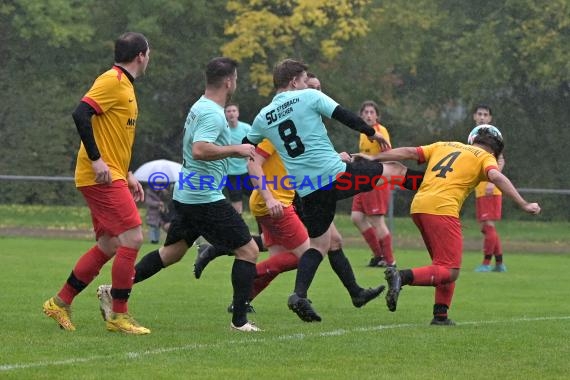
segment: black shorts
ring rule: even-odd
[[[225,188],[228,197],[231,202],[237,202],[242,200],[243,196],[249,197],[251,194],[253,189],[253,185],[249,176],[247,173],[239,175],[227,175],[228,183]]]
[[[176,213],[169,228],[165,242],[165,246],[171,245],[184,239],[189,247],[193,244],[198,237],[202,236],[212,245],[224,247],[232,251],[247,244],[252,238],[248,227],[242,218],[226,200],[221,200],[216,202],[201,204],[186,204],[175,201],[173,201]]]
[[[373,190],[373,184],[379,180],[383,172],[383,167],[382,163],[375,161],[359,160],[348,164],[345,172],[335,181],[329,186],[317,190],[303,197],[302,198],[302,220],[306,227],[310,238],[319,237],[327,231],[334,219],[336,208],[336,201],[351,197],[359,193]]]

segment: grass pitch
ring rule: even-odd
[[[57,292],[79,256],[93,244],[89,241],[75,240],[1,237],[0,298],[1,315],[0,378],[157,379],[193,378],[214,379],[291,379],[296,378],[319,379],[486,379],[490,378],[513,379],[529,378],[566,379],[570,370],[570,307],[567,282],[570,257],[566,254],[522,254],[508,251],[505,256],[508,273],[473,273],[481,258],[480,252],[466,252],[450,315],[459,325],[452,327],[430,327],[434,288],[404,287],[395,314],[387,310],[382,296],[361,309],[353,308],[348,295],[325,260],[321,265],[309,294],[324,322],[308,324],[301,321],[285,305],[293,286],[294,272],[282,274],[253,303],[258,313],[249,315],[264,331],[252,335],[229,330],[230,316],[225,310],[231,299],[230,269],[233,258],[223,257],[210,264],[199,281],[191,274],[196,249],[191,249],[183,260],[135,287],[131,297],[130,312],[145,326],[153,330],[149,336],[126,336],[108,332],[99,314],[95,287],[110,280],[110,264],[104,267],[99,277],[73,303],[73,319],[78,331],[69,333],[61,330],[40,311],[43,301]],[[370,255],[367,250],[346,248],[361,286],[375,286],[384,282],[382,270],[364,267]],[[429,258],[424,250],[395,250],[400,268],[429,264]],[[144,245],[141,256],[157,246]]]

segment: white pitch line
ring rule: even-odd
[[[149,350],[134,352],[126,352],[122,355],[128,359],[137,358],[152,355],[159,355],[172,352],[181,351],[188,351],[204,349],[210,349],[224,345],[229,345],[253,343],[260,343],[274,341],[302,340],[315,337],[332,337],[346,335],[352,333],[376,331],[403,328],[427,327],[425,324],[395,324],[393,325],[382,325],[356,328],[352,329],[340,329],[323,332],[309,333],[300,333],[269,338],[254,337],[250,335],[248,338],[238,339],[212,344],[192,344],[174,347],[167,347]],[[48,361],[43,361],[28,363],[6,364],[0,365],[0,372],[4,372],[41,367],[58,366],[90,362],[100,360],[106,361],[117,358],[117,355],[109,356],[97,355],[95,356],[80,358],[71,358],[62,360]],[[562,316],[558,317],[524,317],[512,319],[500,320],[488,320],[463,322],[457,323],[458,326],[465,325],[475,325],[530,322],[564,320],[570,320],[570,316]]]

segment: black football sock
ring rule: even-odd
[[[295,293],[302,298],[307,298],[307,293],[310,286],[323,257],[319,251],[313,248],[310,248],[303,254],[299,260],[298,268],[296,277],[294,293]]]
[[[352,297],[357,296],[363,289],[357,284],[353,270],[349,261],[341,248],[341,249],[330,251],[328,253],[329,262],[332,268],[344,286]]]
[[[135,274],[134,283],[137,283],[143,281],[157,273],[164,268],[164,266],[159,254],[159,250],[154,250],[143,257],[135,266]]]
[[[232,267],[231,278],[233,289],[233,310],[232,323],[238,327],[243,326],[247,321],[247,304],[249,300],[256,274],[256,265],[246,261],[235,259]]]
[[[414,279],[414,275],[412,270],[410,269],[405,269],[403,270],[399,270],[399,274],[401,279],[401,285],[408,285],[413,283]]]

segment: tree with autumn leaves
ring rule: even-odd
[[[73,1],[61,0],[7,0],[0,4],[0,85],[3,91],[0,112],[0,174],[73,175],[73,156],[79,142],[70,114],[94,77],[109,66],[114,38],[126,30],[139,30],[149,37],[152,53],[148,73],[137,84],[140,112],[133,161],[134,168],[152,158],[180,159],[180,135],[188,108],[202,93],[204,64],[212,57],[224,54],[240,60],[238,90],[235,96],[245,121],[249,121],[272,94],[271,70],[282,57],[302,58],[322,80],[326,92],[354,111],[364,99],[374,99],[382,105],[383,118],[397,145],[419,144],[441,139],[463,140],[471,124],[471,106],[480,101],[493,105],[496,122],[507,138],[508,175],[521,187],[570,188],[570,170],[563,159],[570,136],[570,7],[567,0],[540,2],[533,0],[419,0],[411,2],[406,0],[133,0],[126,11],[120,3],[101,4],[94,0]],[[0,198],[5,202],[25,202],[66,201],[66,196],[45,188],[32,190],[5,182],[0,189]],[[354,134],[331,123],[328,131],[338,149],[355,150]],[[552,212],[564,210],[570,200],[557,198]]]

